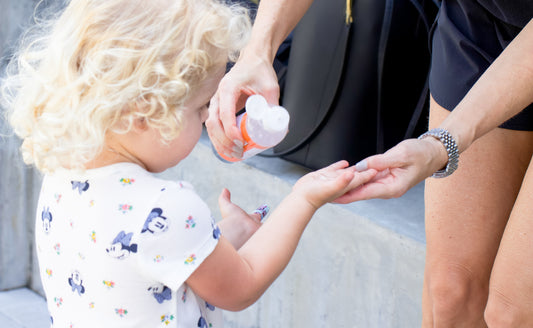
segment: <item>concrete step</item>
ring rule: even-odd
[[[43,328],[50,327],[50,317],[46,305],[45,299],[36,293],[26,288],[21,288],[12,290],[0,292],[0,327],[5,328]]]

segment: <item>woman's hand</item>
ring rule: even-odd
[[[259,94],[266,98],[268,103],[277,105],[279,101],[279,87],[276,74],[271,63],[267,59],[257,55],[243,53],[233,68],[224,76],[219,85],[217,92],[211,100],[209,108],[209,116],[206,122],[207,131],[212,143],[218,152],[232,158],[242,158],[243,148],[243,138],[240,131],[237,127],[235,114],[244,107],[245,101],[250,95]]]
[[[448,159],[446,150],[440,141],[432,137],[420,139],[409,139],[403,141],[383,154],[371,156],[356,164],[355,168],[359,171],[364,171],[369,169],[378,170],[377,175],[370,181],[349,191],[337,199],[336,202],[341,203],[348,203],[360,200],[376,198],[381,198],[386,199],[400,197],[411,188],[446,165]]]
[[[260,1],[249,42],[241,52],[240,56],[235,65],[221,81],[217,92],[213,98],[209,110],[209,116],[206,125],[210,139],[218,152],[234,158],[242,158],[243,138],[235,123],[235,113],[242,109],[247,97],[254,94],[261,94],[269,104],[278,105],[280,92],[278,81],[273,66],[273,62],[277,51],[280,45],[294,28],[311,4],[313,0],[280,0],[276,1]]]

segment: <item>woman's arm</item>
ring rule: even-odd
[[[277,51],[279,47],[303,16],[311,4],[313,0],[260,0],[258,11],[253,26],[251,38],[243,53],[251,53],[255,56],[264,58],[272,64]]]
[[[463,99],[440,127],[446,129],[455,137],[460,152],[469,147],[472,142],[496,127],[522,110],[533,102],[533,20],[531,20],[479,79]]]
[[[522,110],[533,102],[533,19],[526,26],[478,80],[464,98],[442,123],[439,127],[448,130],[456,141],[460,153],[468,148],[474,141],[501,124]],[[447,153],[441,142],[434,138],[425,138],[420,140],[414,139],[405,140],[383,154],[369,157],[356,165],[359,171],[371,168],[380,171],[375,179],[363,187],[357,188],[342,196],[338,201],[344,203],[365,199],[399,197],[412,187],[445,166],[448,160]]]

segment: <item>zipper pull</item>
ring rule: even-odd
[[[352,11],[352,0],[346,0],[345,20],[345,24],[348,25],[352,23],[353,22]]]

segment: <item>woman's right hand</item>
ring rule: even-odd
[[[277,51],[280,45],[294,28],[311,4],[313,0],[277,0],[275,1],[260,1],[250,40],[242,51],[235,65],[220,82],[218,90],[211,102],[209,110],[209,117],[206,123],[207,130],[213,145],[219,153],[230,155],[234,158],[242,158],[243,138],[236,124],[235,113],[243,108],[247,97],[254,94],[261,94],[269,104],[279,105],[280,90],[277,77],[273,67],[273,62]]]
[[[243,137],[236,125],[236,112],[243,108],[246,100],[250,95],[257,94],[263,95],[269,104],[278,104],[280,92],[276,74],[271,63],[263,56],[243,52],[233,68],[224,76],[220,83],[217,91],[211,100],[209,108],[209,116],[205,123],[209,137],[217,152],[224,154],[228,157],[237,159],[242,157],[243,149]]]
[[[399,197],[406,193],[408,190],[446,165],[448,158],[447,152],[440,141],[432,137],[420,139],[409,139],[403,141],[383,154],[371,156],[356,164],[355,168],[359,171],[365,171],[369,169],[373,169],[379,171],[371,181],[349,191],[335,200],[338,203],[349,203],[360,200],[379,198],[386,199]]]

